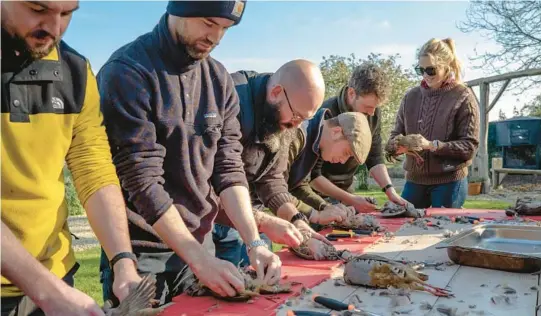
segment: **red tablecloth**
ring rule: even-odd
[[[313,261],[300,259],[285,249],[278,253],[283,263],[282,274],[287,277],[287,281],[293,281],[303,283],[294,287],[292,293],[278,295],[268,299],[263,296],[256,299],[252,304],[240,303],[230,303],[217,300],[211,297],[190,297],[185,294],[172,299],[175,304],[163,311],[162,316],[198,316],[205,315],[228,316],[240,316],[244,315],[257,316],[275,315],[275,309],[286,301],[290,297],[299,295],[302,287],[312,288],[329,278],[332,269],[341,263],[337,261]],[[428,209],[429,215],[445,215],[452,216],[461,215],[476,216],[490,219],[505,218],[505,213],[501,210],[459,209]],[[333,243],[339,249],[346,248],[351,251],[360,253],[368,246],[378,240],[381,236],[375,237],[365,237],[358,239],[344,239]],[[403,218],[394,219],[380,219],[380,223],[391,232],[395,232],[408,220]],[[541,216],[531,218],[541,221]]]

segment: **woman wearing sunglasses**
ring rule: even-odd
[[[436,207],[461,208],[466,198],[468,186],[467,180],[468,170],[476,153],[479,142],[479,110],[475,95],[461,80],[461,67],[455,51],[454,40],[448,39],[431,39],[420,48],[417,55],[418,65],[415,69],[422,79],[419,85],[407,92],[403,99],[397,115],[394,129],[391,133],[390,140],[398,135],[419,134],[424,137],[421,155],[424,161],[418,164],[412,156],[407,155],[403,166],[406,171],[406,183],[401,196],[419,208]],[[399,148],[398,153],[404,153],[406,148]]]

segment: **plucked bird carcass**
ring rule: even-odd
[[[373,254],[363,254],[361,255],[347,257],[344,269],[344,281],[349,284],[375,288],[389,288],[391,287],[404,289],[425,291],[437,296],[446,297],[452,296],[452,293],[448,290],[432,286],[425,282],[428,280],[428,276],[414,270],[410,267],[401,263]]]

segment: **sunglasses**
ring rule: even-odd
[[[416,68],[415,66],[415,70],[418,76],[419,75],[423,75],[423,73],[425,73],[429,76],[433,76],[437,74],[436,73],[437,68],[432,66],[424,68],[422,67],[417,66]]]

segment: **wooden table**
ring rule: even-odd
[[[338,263],[299,262],[292,259],[288,251],[280,253],[284,266],[282,271],[290,276],[289,280],[299,280],[308,279],[317,274],[323,282],[316,286],[312,286],[308,293],[300,294],[300,288],[296,286],[294,295],[280,295],[274,304],[263,298],[257,299],[253,304],[225,303],[208,298],[191,298],[184,296],[175,298],[176,304],[171,308],[167,309],[163,316],[183,315],[189,316],[198,315],[214,315],[227,316],[286,315],[288,310],[311,310],[331,314],[329,310],[315,307],[311,300],[313,294],[325,295],[349,303],[354,296],[363,302],[356,307],[385,316],[404,315],[412,316],[421,315],[442,316],[436,309],[440,304],[458,308],[458,315],[531,316],[541,316],[541,312],[536,315],[535,307],[541,303],[539,291],[532,290],[533,286],[541,288],[538,275],[512,273],[457,265],[447,266],[442,272],[431,268],[425,268],[422,272],[429,275],[429,284],[439,287],[451,289],[456,296],[452,298],[439,298],[425,292],[416,291],[411,293],[412,304],[398,309],[389,308],[390,299],[386,296],[380,296],[381,290],[371,290],[361,287],[355,287],[346,285],[336,286],[334,278],[341,279],[343,269]],[[417,261],[429,261],[440,262],[449,260],[445,249],[437,249],[433,246],[443,240],[442,234],[445,229],[440,230],[431,227],[427,230],[406,224],[397,231],[395,237],[383,243],[383,238],[372,244],[373,238],[364,248],[364,252],[374,253],[390,258]],[[510,307],[502,308],[491,303],[492,291],[499,284],[506,284],[517,290],[518,296],[517,303]],[[451,215],[468,213],[472,215],[488,217],[504,217],[503,211],[461,210],[430,210],[432,215],[437,214]],[[459,224],[450,224],[447,229],[454,230],[471,228],[471,225]],[[419,304],[424,301],[434,307],[428,310],[421,310]],[[337,248],[351,246],[351,240],[344,243],[336,242]],[[393,311],[412,309],[408,314],[393,314]],[[217,308],[206,308],[215,304]],[[280,301],[287,304],[280,305]]]

